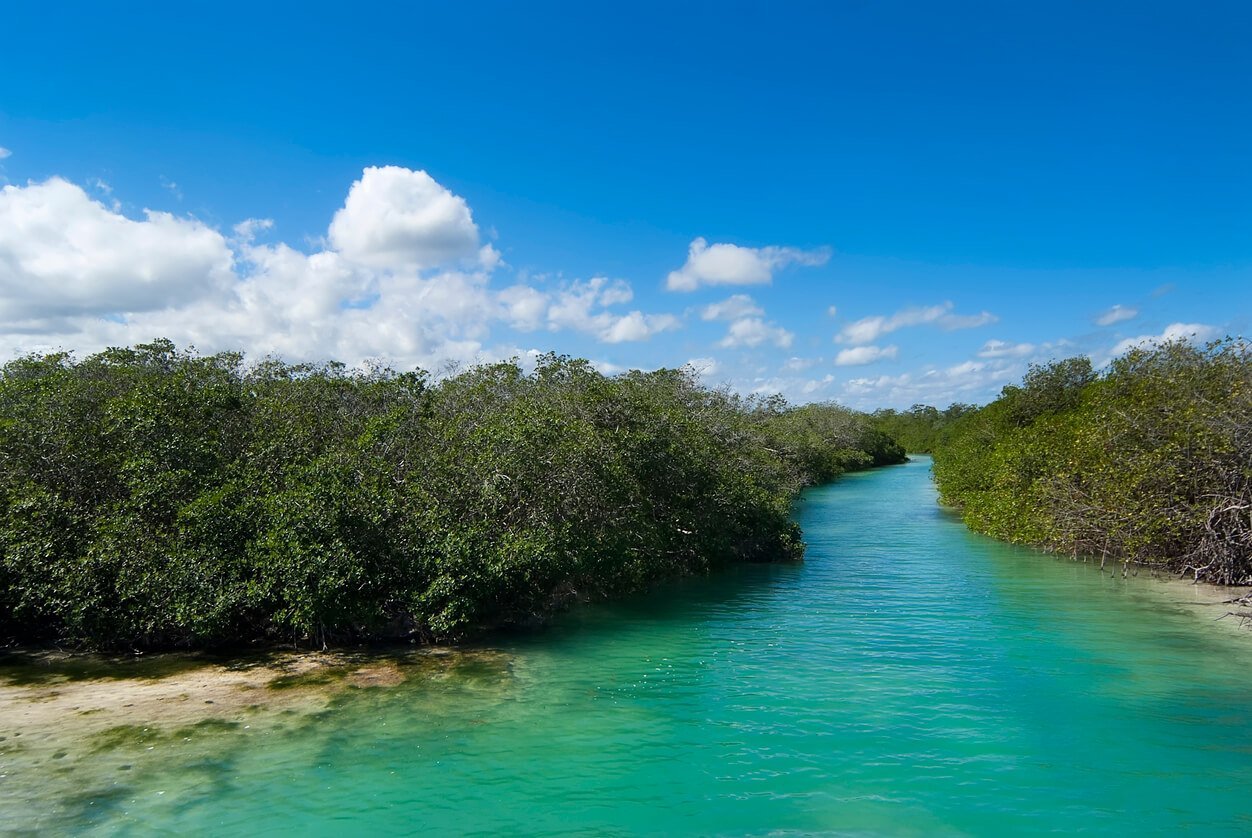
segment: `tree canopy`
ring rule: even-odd
[[[958,508],[971,528],[1005,539],[1038,545],[1052,550],[1152,564],[1225,585],[1252,583],[1252,352],[1246,342],[1228,339],[1200,348],[1181,341],[1131,349],[1098,375],[1084,357],[1031,368],[1021,386],[1006,387],[998,400],[962,417],[943,433],[935,452],[934,472],[943,499]]]
[[[434,383],[426,373],[263,361],[249,367],[238,352],[204,356],[158,341],[78,359],[63,353],[22,357],[0,370],[0,640],[54,641],[101,647],[198,646],[254,640],[328,640],[388,636],[454,639],[494,626],[540,621],[572,600],[640,589],[660,578],[701,572],[729,562],[790,560],[803,552],[789,506],[800,488],[852,469],[903,460],[903,450],[860,415],[835,405],[788,406],[779,399],[751,399],[703,387],[689,369],[602,376],[585,361],[546,354],[529,373],[514,362],[478,366]]]

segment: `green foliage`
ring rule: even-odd
[[[1228,340],[1200,349],[1181,342],[1130,350],[1098,377],[1085,357],[1032,368],[1021,386],[1007,386],[999,400],[960,419],[946,431],[935,453],[935,475],[944,501],[958,507],[971,528],[1008,540],[1040,545],[1048,549],[1160,565],[1219,583],[1234,584],[1252,582],[1252,356],[1245,342]]]
[[[803,552],[789,506],[799,488],[853,469],[903,460],[903,450],[862,416],[831,404],[790,409],[778,399],[747,399],[701,387],[689,371],[665,370],[606,378],[585,362],[548,354],[529,375],[514,362],[477,367],[432,385],[424,374],[264,362],[248,368],[237,353],[200,357],[162,341],[75,360],[64,354],[26,357],[4,366],[0,380],[0,637],[109,647],[199,645],[268,639],[325,641],[376,636],[460,637],[489,627],[540,621],[570,600],[640,589],[661,578],[701,572],[729,562],[786,560]]]
[[[954,403],[943,411],[928,405],[916,404],[906,411],[897,411],[893,409],[880,409],[872,414],[873,426],[888,437],[896,441],[907,451],[917,453],[932,453],[946,428],[962,416],[976,409],[973,405]]]

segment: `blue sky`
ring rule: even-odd
[[[343,4],[59,4],[18,2],[6,3],[0,89],[0,355],[62,347],[83,351],[165,335],[207,350],[237,348],[301,359],[382,360],[431,368],[551,350],[590,358],[607,371],[694,363],[711,383],[865,407],[987,400],[1033,362],[1085,352],[1100,362],[1135,339],[1248,333],[1252,297],[1252,7],[1237,3],[635,3],[608,10],[581,3]]]

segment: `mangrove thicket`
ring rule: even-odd
[[[1110,560],[1148,564],[1222,584],[1252,584],[1252,352],[1246,342],[1228,339],[1201,348],[1182,341],[1133,348],[1098,373],[1087,358],[1073,358],[1031,368],[1020,385],[1008,386],[997,400],[956,420],[941,433],[934,455],[934,473],[943,500],[959,509],[968,525],[979,532],[1052,550]]]
[[[459,638],[492,626],[538,622],[572,600],[632,592],[663,578],[703,572],[729,562],[794,560],[803,550],[789,507],[800,488],[852,469],[903,461],[903,450],[861,415],[834,405],[789,406],[779,399],[751,399],[702,386],[689,369],[602,375],[586,362],[548,354],[529,372],[513,362],[478,366],[433,382],[425,373],[263,361],[250,366],[235,352],[202,356],[159,341],[76,359],[62,352],[21,358],[0,370],[0,641],[56,642],[95,647],[205,646],[243,641],[340,640],[377,637]]]

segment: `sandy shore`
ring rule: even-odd
[[[193,655],[153,655],[114,659],[46,652],[0,658],[0,747],[19,738],[27,748],[45,740],[89,736],[124,725],[167,727],[210,721],[242,724],[268,715],[317,712],[326,708],[338,695],[353,689],[394,687],[413,677],[435,678],[469,659],[500,658],[500,653],[487,650],[464,651],[439,648],[424,648],[415,650],[306,652],[277,652],[224,662]]]
[[[74,802],[76,795],[97,795],[147,767],[146,752],[194,754],[200,742],[208,749],[225,734],[234,737],[263,736],[297,725],[334,710],[337,700],[368,691],[391,689],[420,678],[425,684],[454,676],[461,667],[488,667],[493,671],[508,671],[509,657],[493,650],[401,649],[378,651],[280,652],[225,661],[194,655],[149,655],[114,659],[46,652],[0,657],[0,833],[42,829],[47,823],[4,811],[3,800],[42,799]]]
[[[1198,618],[1210,622],[1215,632],[1233,635],[1252,643],[1252,603],[1238,601],[1252,595],[1252,586],[1220,586],[1181,578],[1171,573],[1161,573],[1148,568],[1131,565],[1126,571],[1126,581],[1145,594],[1163,605],[1176,606],[1195,613]],[[1104,576],[1117,580],[1123,578],[1123,565],[1110,563],[1102,572]],[[1098,561],[1089,558],[1086,563],[1095,565],[1098,573]],[[1057,561],[1073,561],[1062,557],[1055,557]]]
[[[63,745],[127,727],[168,729],[203,723],[251,725],[263,723],[268,718],[322,712],[347,690],[394,687],[414,677],[439,678],[467,661],[492,660],[499,665],[505,656],[493,650],[461,650],[436,647],[377,651],[275,652],[222,661],[186,653],[110,658],[49,652],[0,656],[0,774],[6,752]],[[1252,587],[1220,587],[1140,570],[1130,584],[1156,604],[1181,607],[1212,626],[1214,631],[1252,641],[1252,605],[1233,601],[1252,594]],[[1111,577],[1121,576],[1120,565]]]

